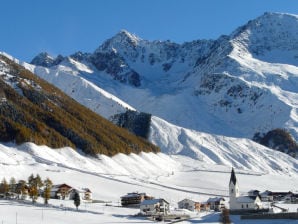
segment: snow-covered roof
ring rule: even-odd
[[[195,201],[187,198],[186,198],[182,200],[177,203],[181,203],[185,201],[190,201],[194,203],[197,203]]]
[[[57,188],[64,187],[73,188],[71,186],[65,183],[60,184],[54,185],[53,184],[52,188]]]
[[[252,193],[261,192],[258,190],[252,190],[248,191],[248,193]]]
[[[237,197],[237,202],[244,203],[251,203],[255,202],[255,201],[258,196],[239,196],[241,197]]]
[[[215,198],[210,198],[206,201],[209,202],[214,202],[221,201],[221,200],[225,201],[226,200],[222,197],[213,197]]]
[[[142,195],[146,195],[146,193],[145,193],[131,192],[133,193],[128,193],[125,195],[120,198],[124,198],[137,197],[138,197]]]
[[[168,204],[169,204],[166,200],[162,199],[152,199],[150,200],[145,200],[141,202],[141,205],[153,205],[159,203],[164,202]]]

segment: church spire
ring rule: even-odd
[[[234,169],[232,168],[230,180],[230,184],[231,182],[235,185],[237,181],[235,174]]]

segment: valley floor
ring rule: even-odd
[[[33,205],[29,202],[19,202],[8,200],[0,200],[0,222],[4,224],[24,224],[28,223],[35,224],[41,224],[39,223],[48,224],[56,223],[63,224],[79,224],[83,221],[87,224],[110,223],[155,223],[147,219],[134,216],[140,210],[129,208],[125,208],[110,204],[102,203],[82,203],[78,210],[75,209],[72,201],[51,200],[51,203],[48,207],[38,203]],[[187,221],[179,222],[184,224],[193,223],[210,223],[214,224],[219,223],[220,213],[216,212],[208,212],[195,213],[189,212],[192,218]],[[269,223],[278,224],[290,223],[291,224],[298,223],[298,220],[241,220],[240,216],[232,215],[231,217],[232,223],[247,224],[265,224]],[[285,206],[291,206],[290,204]]]
[[[177,202],[185,198],[189,198],[196,201],[205,202],[209,197],[222,196],[226,198],[226,205],[228,205],[228,186],[231,168],[226,166],[203,163],[183,156],[168,156],[161,153],[157,154],[123,155],[112,157],[100,156],[96,159],[83,156],[71,149],[67,148],[56,150],[30,144],[26,144],[17,148],[5,145],[0,145],[0,178],[4,177],[8,180],[13,177],[26,180],[31,173],[40,175],[43,180],[48,177],[56,184],[66,183],[75,187],[88,187],[92,192],[94,200],[104,201],[106,203],[88,203],[82,202],[77,212],[72,201],[51,199],[48,207],[43,206],[41,198],[38,205],[33,206],[30,201],[25,203],[11,200],[0,200],[0,223],[6,224],[21,223],[26,224],[49,223],[70,224],[82,223],[83,219],[85,224],[111,223],[153,223],[146,219],[134,216],[140,210],[120,207],[120,197],[129,192],[144,192],[157,198],[162,197],[170,203],[172,212],[177,206]],[[261,191],[269,190],[298,192],[298,174],[274,173],[269,174],[246,170],[235,170],[238,177],[241,194],[255,188]],[[218,223],[220,213],[191,213],[194,218],[182,223]],[[231,216],[233,223],[297,223],[297,220],[283,220],[270,221],[240,220],[239,216]],[[291,210],[297,211],[298,205],[292,205]]]

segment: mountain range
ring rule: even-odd
[[[107,40],[92,53],[77,52],[67,57],[60,56],[53,58],[46,53],[41,53],[30,62],[36,66],[27,66],[36,74],[55,84],[72,97],[89,108],[109,119],[113,115],[124,112],[128,109],[146,112],[180,127],[206,133],[232,137],[253,139],[256,134],[263,135],[275,129],[281,128],[290,133],[297,142],[298,136],[297,102],[298,78],[298,34],[298,19],[296,15],[277,13],[267,13],[236,29],[232,34],[220,37],[215,40],[197,40],[180,44],[167,41],[150,41],[144,40],[124,30]],[[82,88],[90,85],[87,95]]]
[[[180,44],[169,41],[147,41],[123,30],[103,43],[92,53],[77,52],[69,56],[52,57],[46,53],[39,54],[29,64],[10,57],[13,60],[40,77],[53,84],[75,100],[107,119],[134,132],[141,133],[160,148],[163,153],[185,155],[207,163],[220,164],[259,171],[270,169],[283,170],[276,161],[276,154],[251,139],[265,136],[273,130],[282,130],[291,135],[295,146],[291,156],[297,156],[298,122],[297,107],[298,91],[298,53],[297,49],[298,17],[294,15],[278,13],[267,13],[236,29],[232,34],[222,36],[215,40],[197,40]],[[269,146],[289,153],[288,149],[283,149],[269,141]],[[258,164],[253,158],[263,157],[264,161]],[[284,161],[288,158],[277,156]]]

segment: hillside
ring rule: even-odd
[[[131,134],[124,129],[119,128],[90,110],[82,106],[55,87],[41,79],[13,61],[2,55],[0,57],[0,95],[1,99],[0,106],[0,117],[1,121],[0,132],[0,141],[14,141],[18,144],[25,142],[32,142],[41,145],[46,145],[53,148],[58,148],[68,146],[79,149],[88,154],[93,155],[98,154],[113,155],[120,152],[127,154],[133,152],[137,153],[142,151],[153,152],[159,151],[158,147],[151,144],[146,141]]]

